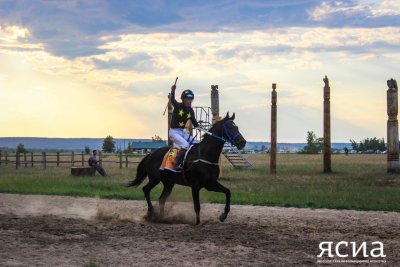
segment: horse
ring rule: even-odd
[[[199,192],[203,187],[209,191],[225,193],[226,201],[224,211],[219,217],[220,222],[225,221],[230,210],[230,200],[231,194],[230,190],[217,181],[219,177],[220,171],[218,162],[225,142],[229,142],[239,149],[243,149],[246,145],[246,141],[240,132],[238,126],[234,123],[235,113],[230,117],[228,112],[225,118],[215,123],[199,143],[193,145],[188,151],[183,163],[183,169],[182,173],[177,173],[167,170],[160,170],[160,166],[166,153],[171,147],[163,147],[156,150],[144,157],[138,165],[136,177],[134,181],[130,182],[127,186],[138,187],[148,176],[149,182],[142,188],[148,205],[147,218],[152,220],[155,216],[154,209],[150,197],[150,191],[162,181],[163,189],[159,199],[160,216],[163,216],[165,203],[175,184],[191,187],[195,213],[196,213],[196,225],[200,224],[200,207]]]

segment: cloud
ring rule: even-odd
[[[0,2],[0,25],[17,25],[29,29],[32,42],[40,43],[52,54],[70,59],[104,54],[108,51],[105,45],[107,41],[103,36],[114,36],[134,34],[177,33],[233,33],[255,31],[271,31],[275,32],[285,28],[340,27],[384,27],[400,25],[399,4],[395,1],[384,1],[378,4],[370,1],[332,1],[302,0],[296,1],[284,0],[260,1],[262,0],[236,1],[225,0],[221,1],[121,1],[117,0],[107,1],[53,1],[5,0]]]
[[[97,59],[96,57],[92,57],[93,62],[96,67],[100,69],[117,69],[123,71],[132,71],[140,73],[145,72],[150,72],[154,74],[161,73],[167,73],[172,69],[166,65],[159,64],[158,61],[151,56],[147,53],[141,52],[137,52],[139,53],[134,53],[122,59],[113,59],[105,60]]]
[[[400,3],[397,1],[353,1],[323,1],[320,5],[313,8],[308,11],[310,20],[327,23],[324,25],[339,26],[356,26],[371,27],[394,26],[398,26],[400,23]]]

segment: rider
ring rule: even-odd
[[[191,105],[194,98],[194,93],[190,90],[184,90],[181,95],[182,102],[176,102],[175,95],[176,85],[173,85],[171,88],[170,100],[174,108],[171,123],[171,127],[169,133],[169,137],[173,142],[175,147],[180,149],[177,154],[175,160],[175,165],[178,166],[178,170],[183,168],[180,165],[186,152],[190,145],[193,141],[193,137],[188,134],[184,129],[187,121],[190,119],[192,123],[195,128],[200,127],[195,117],[194,111]]]

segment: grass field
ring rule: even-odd
[[[368,210],[400,211],[400,175],[386,174],[386,155],[332,155],[332,162],[333,174],[322,174],[322,155],[278,155],[278,173],[274,175],[269,174],[269,157],[265,155],[247,155],[250,161],[256,166],[256,170],[234,170],[224,159],[222,183],[232,190],[232,204],[246,204],[276,206]],[[141,189],[125,188],[125,184],[134,178],[137,164],[122,169],[116,164],[109,163],[104,165],[109,177],[71,177],[69,167],[47,167],[46,171],[38,167],[22,167],[18,171],[12,166],[0,166],[0,193],[41,194],[79,196],[125,199],[144,199]],[[191,192],[188,188],[176,186],[171,196],[174,201],[191,201]],[[205,202],[224,203],[225,199],[223,194],[209,192],[202,190],[201,201]],[[152,192],[152,198],[157,199],[161,191],[161,186],[157,186]]]

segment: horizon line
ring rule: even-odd
[[[46,139],[44,138],[51,139],[103,139],[106,137],[46,137],[40,136],[42,137],[26,136],[0,136],[0,138],[41,138]],[[151,138],[127,138],[113,137],[114,139],[123,140],[131,139],[132,140],[137,140],[142,139],[151,140]],[[296,141],[292,142],[288,141],[279,141],[276,143],[285,143],[289,144],[302,143],[307,143],[305,139],[304,141]],[[269,143],[272,141],[247,140],[247,142],[261,142]],[[331,143],[346,143],[351,144],[351,142],[349,141],[331,141]],[[161,140],[164,141],[168,141],[165,139]]]

